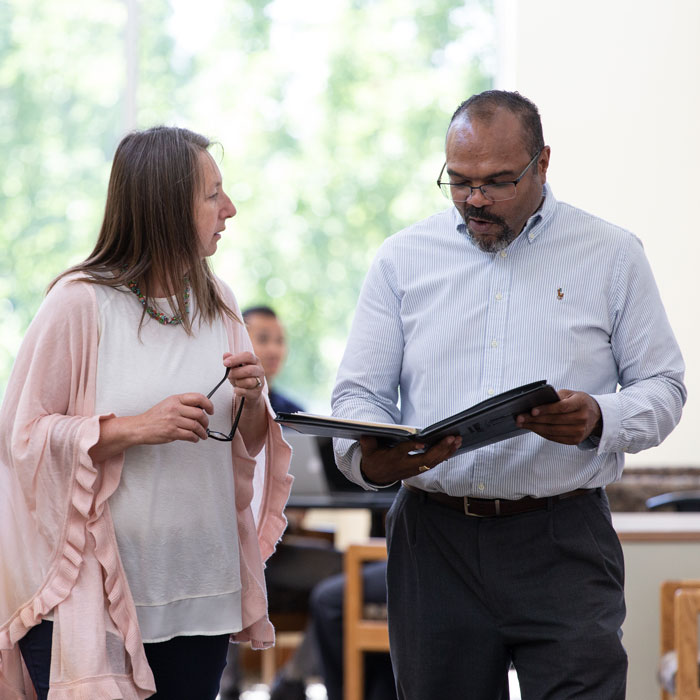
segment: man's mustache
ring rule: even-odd
[[[465,220],[472,218],[503,225],[505,223],[503,219],[488,212],[483,208],[478,208],[471,206],[465,207],[464,216]]]

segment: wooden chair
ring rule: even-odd
[[[700,691],[698,667],[698,616],[700,612],[700,580],[680,580],[678,581],[667,581],[662,584],[660,596],[662,670],[659,676],[663,687],[661,693],[662,700],[700,700]],[[663,671],[663,665],[667,666],[667,672]]]
[[[346,550],[344,560],[346,582],[344,604],[344,700],[363,700],[364,690],[364,653],[371,651],[388,652],[390,648],[387,619],[368,619],[363,601],[363,588],[362,565],[366,562],[386,559],[387,553],[385,539],[375,538],[361,544],[350,544]]]

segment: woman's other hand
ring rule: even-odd
[[[225,353],[223,359],[224,366],[231,368],[228,377],[237,396],[245,398],[247,403],[257,402],[261,396],[265,381],[265,376],[261,361],[251,352],[242,352],[237,354]]]
[[[225,353],[223,359],[225,367],[231,367],[228,378],[234,388],[236,395],[246,400],[238,428],[250,455],[256,455],[264,444],[267,434],[268,420],[267,416],[268,410],[262,397],[265,380],[264,370],[260,361],[252,352],[243,352],[235,354]]]

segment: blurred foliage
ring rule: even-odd
[[[242,306],[267,302],[277,310],[288,331],[291,352],[279,385],[308,408],[327,411],[331,388],[364,274],[383,238],[447,205],[433,184],[442,164],[444,133],[453,110],[466,97],[491,85],[493,54],[492,0],[273,0],[198,0],[145,0],[139,4],[137,127],[166,123],[190,127],[220,142],[224,185],[240,211],[229,225],[212,264],[232,287]],[[88,6],[75,0],[0,0],[0,115],[5,128],[0,134],[0,241],[6,254],[0,260],[0,391],[4,385],[21,336],[54,274],[87,254],[99,226],[111,156],[124,130],[126,4],[121,0],[100,0]]]
[[[94,232],[103,206],[107,167],[119,125],[119,97],[123,76],[120,70],[124,44],[114,26],[124,22],[125,10],[120,0],[104,1],[96,13],[95,6],[68,2],[58,8],[45,0],[6,0],[0,4],[0,122],[0,246],[4,254],[0,258],[0,389],[4,386],[20,337],[40,302],[49,280],[70,262],[77,251],[85,251]]]

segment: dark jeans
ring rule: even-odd
[[[40,624],[30,629],[26,635],[19,642],[19,647],[39,700],[46,700],[48,694],[51,653],[51,644],[53,628],[53,622],[43,621]]]
[[[144,645],[146,656],[154,675],[157,691],[151,698],[161,700],[214,700],[218,692],[219,682],[226,660],[229,634],[213,636],[185,636],[158,643],[149,643]],[[53,623],[43,620],[39,625],[31,629],[19,643],[21,652],[38,696],[38,700],[46,700],[48,694]]]

